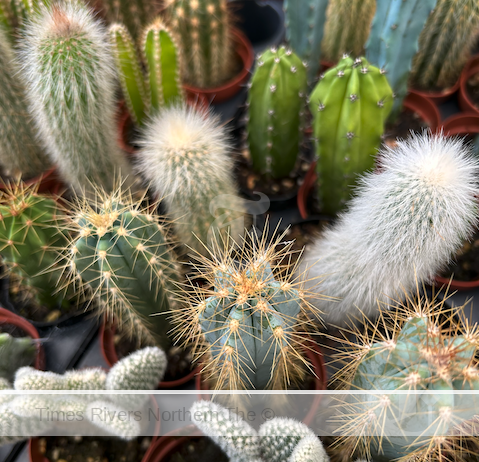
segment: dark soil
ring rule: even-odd
[[[410,132],[421,133],[425,129],[429,128],[429,126],[418,114],[408,111],[402,111],[393,125],[387,125],[386,127],[384,136],[385,140],[384,142],[389,145],[394,145],[397,138],[407,138],[410,134]]]
[[[477,106],[479,109],[479,75],[477,74],[476,74],[469,79],[466,86],[467,92],[469,97],[476,107]]]
[[[455,260],[441,275],[444,277],[449,278],[453,275],[455,280],[466,281],[470,281],[479,279],[479,230],[476,230],[471,242],[466,242],[456,255]]]
[[[176,452],[164,458],[162,462],[228,462],[229,459],[224,452],[207,437],[191,437],[186,442],[179,446]]]
[[[13,337],[17,338],[21,338],[27,336],[27,334],[20,328],[14,325],[6,323],[5,324],[1,323],[0,323],[0,333],[5,333],[9,334]]]

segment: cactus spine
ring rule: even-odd
[[[243,203],[236,190],[232,169],[232,162],[229,156],[231,149],[225,130],[219,125],[219,120],[211,115],[199,112],[184,104],[165,109],[154,118],[145,131],[142,147],[138,155],[138,167],[142,174],[150,183],[156,195],[163,198],[176,233],[181,243],[201,254],[205,254],[212,239],[228,235],[238,240],[245,227],[244,218],[245,211]]]
[[[366,58],[374,65],[386,71],[388,79],[396,98],[391,116],[395,120],[401,109],[403,100],[407,93],[407,86],[412,60],[418,49],[418,40],[427,19],[436,4],[437,0],[386,0],[378,2],[369,38],[366,47]]]
[[[474,0],[438,0],[436,7],[428,19],[419,39],[419,50],[413,61],[410,79],[413,84],[422,88],[446,88],[453,85],[458,79],[462,69],[469,57],[478,37],[479,29],[479,3]]]
[[[330,299],[315,303],[325,313],[327,321],[337,325],[348,321],[348,316],[359,316],[374,317],[377,312],[378,301],[386,303],[401,296],[403,292],[408,293],[416,287],[416,282],[430,281],[448,262],[472,231],[477,218],[476,196],[478,189],[477,179],[478,165],[468,148],[462,145],[462,141],[424,133],[399,142],[395,148],[386,148],[380,152],[382,172],[369,174],[363,178],[347,212],[313,244],[302,264],[302,269],[305,273],[310,265],[309,277],[328,275],[318,288],[321,293],[330,297],[338,297],[339,302]]]
[[[6,333],[0,333],[0,380],[5,380],[9,381],[13,380],[15,371],[18,367],[29,366],[34,361],[37,350],[34,342],[30,337],[20,338],[15,338]],[[0,384],[0,391],[2,388]]]
[[[310,108],[313,115],[313,129],[317,159],[317,169],[319,177],[319,194],[323,209],[326,213],[333,214],[339,212],[350,196],[358,175],[372,168],[380,144],[386,121],[391,111],[393,103],[392,92],[386,77],[379,69],[369,64],[365,58],[352,59],[346,56],[333,68],[326,72],[310,96]]]
[[[316,79],[320,65],[321,51],[321,40],[322,42],[328,0],[286,0],[284,5],[286,24],[286,35],[288,42],[296,54],[304,61],[308,63],[308,79],[311,83]]]
[[[113,188],[115,172],[127,177],[130,168],[123,154],[116,144],[114,64],[107,37],[103,27],[86,7],[79,2],[65,2],[42,9],[40,14],[34,15],[25,30],[22,45],[22,54],[30,104],[41,136],[52,160],[58,167],[63,177],[79,193],[93,189],[92,184],[109,190]]]
[[[254,169],[261,173],[269,173],[276,178],[286,177],[294,168],[302,139],[302,119],[305,102],[305,95],[307,83],[307,73],[304,64],[291,50],[282,47],[278,50],[272,49],[267,51],[260,56],[257,61],[257,67],[252,79],[248,99],[249,110],[248,131],[248,140]]]

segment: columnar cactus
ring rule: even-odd
[[[199,401],[194,403],[190,411],[194,422],[201,431],[210,438],[225,452],[232,462],[328,462],[329,458],[326,453],[321,442],[311,430],[305,425],[292,419],[280,418],[275,418],[263,424],[257,431],[253,428],[230,409],[225,408],[211,401]]]
[[[138,168],[142,174],[150,183],[155,194],[163,199],[169,216],[172,220],[175,232],[181,243],[201,254],[205,254],[212,239],[229,234],[233,239],[238,240],[245,227],[245,211],[242,199],[237,194],[232,169],[232,162],[229,156],[231,149],[225,130],[219,124],[219,120],[212,115],[197,111],[193,108],[184,104],[166,108],[154,118],[147,127],[141,144],[142,148],[138,154]]]
[[[42,0],[0,0],[0,20],[7,29],[11,31],[14,29],[24,25],[25,21],[34,13],[38,12],[41,7],[49,3],[49,0],[46,1]]]
[[[382,172],[369,174],[363,178],[347,212],[313,244],[303,261],[301,269],[305,272],[309,269],[309,278],[328,275],[317,289],[324,295],[338,298],[315,302],[331,324],[345,323],[349,316],[375,317],[379,302],[387,302],[415,289],[417,283],[430,281],[443,268],[472,232],[477,219],[478,164],[468,149],[460,140],[424,133],[399,142],[395,148],[386,147],[380,152]]]
[[[322,47],[322,56],[325,61],[335,62],[341,58],[345,53],[355,57],[360,56],[364,54],[364,47],[369,35],[376,7],[376,0],[329,0],[329,4],[326,13],[326,22]]]
[[[7,333],[0,333],[0,381],[9,381],[13,380],[14,374],[18,367],[29,366],[34,361],[37,350],[34,342],[30,337],[18,338],[13,337]],[[0,385],[0,391],[2,388],[1,383]]]
[[[418,40],[425,23],[436,4],[437,0],[384,0],[378,2],[375,16],[373,20],[371,32],[366,47],[366,57],[370,63],[386,71],[389,82],[395,94],[396,98],[392,113],[393,118],[397,117],[401,109],[403,100],[407,93],[407,86],[412,60],[418,49]]]
[[[326,16],[326,10],[329,0],[285,0],[284,7],[286,19],[286,35],[288,42],[294,51],[301,59],[307,63],[308,69],[308,79],[311,83],[316,79],[320,65],[321,51],[321,44]]]
[[[437,5],[429,17],[419,38],[419,50],[413,60],[410,80],[412,84],[421,88],[446,88],[454,85],[458,78],[464,65],[470,56],[479,34],[479,3],[474,0],[438,0]]]
[[[357,180],[357,175],[371,169],[374,165],[375,158],[380,144],[386,121],[391,111],[393,103],[392,91],[385,76],[379,69],[369,64],[365,58],[352,59],[346,55],[337,66],[327,71],[310,95],[310,108],[313,115],[313,130],[316,150],[319,185],[318,191],[323,210],[327,213],[334,214],[338,212],[349,198]]]
[[[234,46],[231,33],[232,21],[227,0],[200,0],[196,1],[184,0],[169,0],[166,6],[165,15],[174,32],[178,35],[180,44],[183,54],[184,77],[187,82],[198,87],[208,88],[220,85],[230,78],[235,66]]]
[[[252,78],[248,99],[249,110],[248,131],[248,140],[254,169],[261,173],[268,173],[277,178],[285,177],[292,171],[295,165],[302,139],[302,119],[305,103],[305,98],[307,82],[307,71],[301,59],[289,49],[282,47],[278,50],[274,48],[263,53],[257,60],[257,67]]]
[[[115,172],[125,177],[130,173],[130,168],[122,152],[117,146],[117,133],[115,121],[115,78],[112,55],[105,29],[82,2],[71,1],[42,8],[39,14],[33,15],[24,32],[22,43],[22,56],[30,106],[41,137],[53,163],[57,165],[62,176],[79,193],[92,190],[92,184],[109,190],[113,188]]]

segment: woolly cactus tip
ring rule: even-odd
[[[307,436],[302,439],[297,445],[293,451],[290,458],[289,457],[288,462],[329,462],[329,457],[326,452],[320,440],[315,436]]]

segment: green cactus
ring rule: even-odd
[[[413,60],[410,81],[414,85],[420,88],[447,88],[455,84],[476,43],[479,31],[479,3],[475,0],[438,0],[437,5],[429,17],[419,38],[419,50]]]
[[[322,46],[322,58],[327,61],[336,63],[345,53],[355,57],[360,56],[364,54],[364,47],[369,35],[376,7],[376,0],[330,0],[326,14],[326,21]]]
[[[377,68],[369,64],[365,58],[352,59],[346,56],[333,68],[326,72],[311,94],[310,101],[310,108],[313,115],[313,130],[318,160],[317,167],[319,178],[319,194],[323,209],[326,213],[333,214],[339,212],[350,196],[358,175],[373,167],[376,154],[380,144],[386,121],[391,111],[393,103],[392,91],[384,74]]]
[[[30,18],[33,13],[37,13],[41,8],[43,6],[51,4],[51,0],[0,0],[0,20],[9,31],[14,32],[14,30],[24,25],[26,21]]]
[[[16,370],[18,367],[29,366],[35,359],[37,351],[34,341],[29,337],[19,338],[15,338],[6,333],[0,333],[0,380],[12,381]],[[1,384],[0,389],[2,389]]]
[[[248,131],[248,139],[254,170],[263,173],[269,173],[276,178],[285,177],[294,169],[302,140],[302,117],[304,108],[307,83],[307,73],[303,62],[290,50],[282,46],[279,50],[273,49],[267,51],[260,56],[257,61],[257,67],[252,78],[248,99],[249,110]]]
[[[183,70],[185,79],[189,84],[203,88],[216,87],[229,80],[235,68],[235,57],[231,33],[232,21],[227,0],[170,0],[167,4],[165,11],[166,18],[173,31],[178,35],[180,47],[183,53]]]

